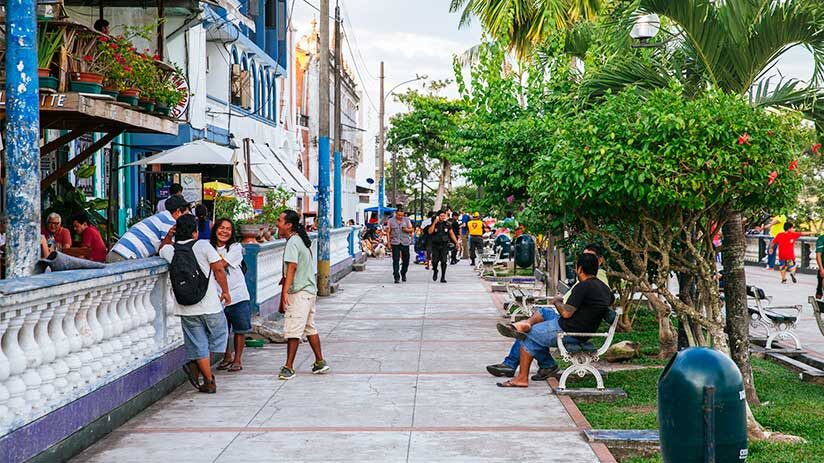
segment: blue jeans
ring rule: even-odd
[[[773,251],[775,252],[769,253],[768,252],[767,259],[767,266],[772,270],[775,266],[777,254],[777,250]],[[772,240],[771,240],[768,245],[767,249],[769,250],[769,249],[772,245]]]
[[[195,360],[209,357],[210,352],[224,353],[226,349],[228,330],[227,321],[223,311],[217,313],[191,316],[181,316],[181,324],[184,336],[184,343],[187,356],[187,360]]]
[[[557,333],[561,331],[558,321],[558,315],[555,311],[548,309],[541,308],[539,309],[544,321],[533,326],[530,331],[526,334],[527,339],[523,341],[517,340],[515,341],[503,363],[513,369],[518,367],[520,360],[520,350],[522,346],[530,355],[532,355],[538,363],[539,368],[553,368],[557,365],[550,353],[548,348],[557,346]]]

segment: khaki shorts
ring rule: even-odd
[[[284,329],[284,337],[287,339],[299,339],[304,336],[309,336],[318,334],[314,324],[314,318],[316,302],[316,296],[306,291],[301,291],[287,296],[287,305],[285,310]]]

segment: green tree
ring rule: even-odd
[[[457,146],[455,142],[456,133],[464,113],[465,105],[463,101],[445,98],[434,93],[426,94],[411,90],[398,99],[409,107],[409,111],[392,117],[390,121],[390,128],[387,134],[388,146],[389,151],[403,152],[415,160],[413,168],[417,173],[426,168],[431,173],[430,159],[437,162],[438,167],[434,170],[437,174],[438,186],[434,203],[435,210],[440,208],[447,191],[451,189],[452,175],[452,165],[456,156]]]
[[[607,6],[609,0],[450,0],[450,12],[461,12],[460,27],[468,25],[474,17],[478,18],[484,28],[492,37],[505,43],[521,58],[527,58],[534,46],[542,41],[555,30],[570,28],[578,22],[592,20]]]

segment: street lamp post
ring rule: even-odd
[[[398,88],[404,85],[420,80],[424,80],[429,77],[423,75],[398,84],[384,95],[384,83],[385,79],[384,66],[384,62],[381,62],[380,69],[380,90],[381,94],[379,112],[378,156],[378,219],[380,224],[383,216],[384,198],[385,194],[384,169],[385,139],[385,111],[386,99]]]

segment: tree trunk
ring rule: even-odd
[[[647,298],[654,307],[659,328],[659,358],[664,359],[672,357],[677,351],[677,333],[672,324],[669,316],[670,312],[670,307],[666,302],[654,294],[648,294]]]
[[[445,192],[447,180],[451,175],[451,165],[447,159],[443,159],[442,162],[439,178],[438,188],[434,205],[434,210],[438,211],[442,208]]]
[[[742,217],[740,213],[730,213],[728,221],[723,225],[724,249],[722,255],[725,283],[724,289],[726,313],[726,330],[729,340],[730,356],[739,368],[743,376],[747,399],[749,403],[755,405],[760,403],[753,381],[753,376],[749,351],[749,317],[747,305],[746,286],[746,276],[744,268],[744,258],[746,247]]]

